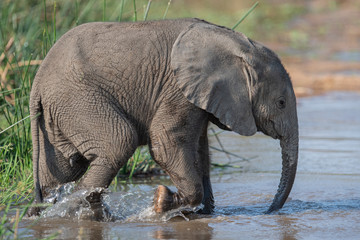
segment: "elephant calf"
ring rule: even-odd
[[[174,193],[164,186],[159,186],[154,197],[155,212],[162,212],[185,205],[204,205],[203,213],[211,213],[215,207],[210,180],[210,166],[207,131],[208,123],[212,122],[221,128],[248,136],[260,131],[276,139],[280,139],[283,169],[278,191],[268,212],[280,209],[290,193],[296,173],[298,150],[298,127],[295,96],[289,76],[275,53],[240,33],[197,19],[180,19],[132,23],[90,23],[81,25],[71,30],[59,39],[49,52],[38,71],[32,87],[30,105],[33,146],[33,159],[36,202],[41,202],[51,189],[60,184],[79,180],[77,188],[107,187],[138,146],[148,144],[153,159],[167,172],[178,191]]]

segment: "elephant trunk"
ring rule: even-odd
[[[298,144],[299,140],[298,133],[298,128],[292,134],[287,136],[280,139],[280,145],[282,149],[282,172],[280,181],[277,192],[270,207],[269,208],[266,213],[268,214],[274,211],[281,209],[286,201],[291,190],[294,182],[297,168],[298,154]]]

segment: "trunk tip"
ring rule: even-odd
[[[281,208],[271,205],[265,213],[265,214],[269,215],[267,214],[272,214],[272,213],[277,211],[282,208],[280,207]]]

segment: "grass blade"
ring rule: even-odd
[[[133,0],[134,14],[133,21],[136,22],[137,20],[137,15],[136,2],[137,1]]]
[[[148,0],[148,2],[144,17],[144,20],[145,22],[148,16],[148,12],[149,12],[152,1],[153,0]]]
[[[76,0],[75,3],[75,19],[76,27],[78,25],[79,21],[79,5],[78,0]]]
[[[231,158],[230,156],[225,149],[218,136],[213,128],[211,128],[209,129],[213,132],[214,136],[216,139],[218,143],[222,150],[222,152],[224,152],[229,161],[230,162],[231,162]]]
[[[54,6],[53,21],[53,45],[56,41],[56,1],[54,1]]]
[[[133,158],[133,163],[131,171],[129,177],[129,179],[131,179],[135,171],[135,169],[139,160],[141,151],[140,148],[136,148],[138,149],[136,150]]]
[[[209,146],[209,148],[219,152],[223,152],[224,153],[235,157],[240,159],[242,161],[247,161],[249,160],[245,158],[233,153],[226,150],[224,150],[211,146]]]
[[[163,19],[165,19],[167,15],[169,7],[170,7],[171,1],[172,0],[168,0],[170,1],[168,2],[167,7],[163,16]]]
[[[102,21],[104,22],[106,18],[105,14],[106,16],[106,0],[103,0],[103,16]]]
[[[47,52],[51,45],[51,43],[48,23],[46,11],[46,0],[43,1],[44,7],[44,17],[45,25],[43,33],[43,51],[44,57],[47,53]]]
[[[124,1],[126,0],[121,0],[121,4],[120,11],[119,20],[117,21],[121,22],[123,12],[124,6]]]
[[[1,96],[2,95],[5,95],[15,93],[17,91],[23,90],[20,88],[15,88],[15,89],[0,91]]]
[[[236,24],[232,27],[232,30],[236,29],[241,22],[256,8],[259,3],[260,2],[256,2],[248,11]]]
[[[5,132],[18,124],[24,121],[31,116],[29,114],[28,116],[16,122],[2,131],[0,133],[1,134]]]

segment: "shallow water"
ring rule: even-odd
[[[59,239],[72,239],[76,237],[84,239],[250,239],[355,239],[360,238],[360,93],[330,93],[325,95],[298,99],[298,110],[300,129],[300,149],[298,171],[294,186],[289,198],[283,209],[272,215],[264,215],[277,189],[281,171],[281,159],[279,142],[261,134],[250,137],[244,137],[228,132],[223,132],[219,136],[228,151],[241,155],[249,160],[240,162],[233,156],[230,161],[223,153],[212,151],[212,161],[218,163],[228,163],[242,166],[241,169],[234,168],[216,169],[212,170],[212,180],[216,206],[215,214],[211,216],[191,214],[181,217],[179,212],[158,216],[151,211],[151,203],[154,190],[158,184],[171,184],[167,178],[155,177],[119,186],[118,191],[106,193],[103,200],[116,221],[108,222],[99,222],[87,220],[77,220],[83,217],[77,213],[67,218],[60,217],[56,214],[64,210],[58,204],[58,209],[53,208],[33,226],[32,218],[20,222],[20,232],[24,238],[42,238],[60,230]],[[212,136],[210,145],[219,148],[217,141]]]

